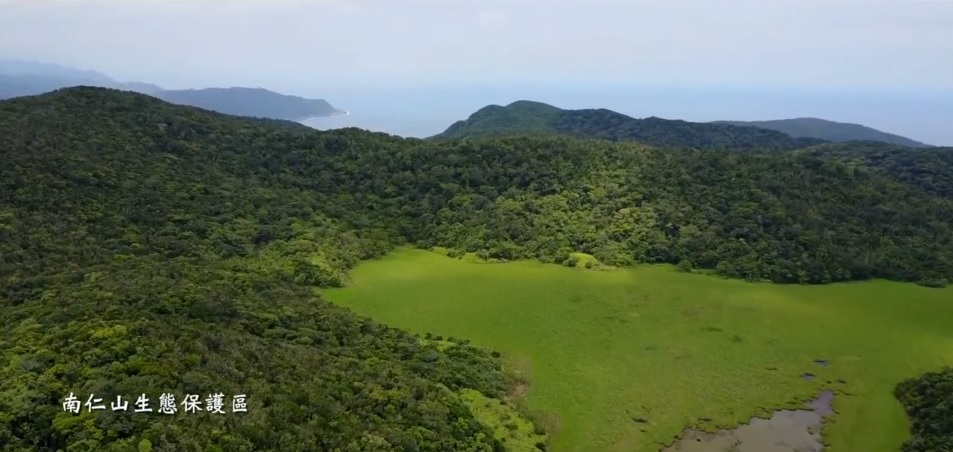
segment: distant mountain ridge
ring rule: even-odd
[[[193,106],[239,116],[252,116],[299,121],[316,117],[331,116],[340,112],[323,99],[309,99],[296,96],[279,94],[262,88],[233,87],[229,88],[215,88],[180,90],[165,90],[151,95],[171,103]]]
[[[442,133],[428,139],[439,140],[508,135],[564,135],[579,138],[604,139],[615,141],[635,141],[655,146],[686,147],[701,149],[772,150],[794,150],[829,142],[814,138],[796,138],[782,132],[761,128],[712,123],[700,123],[651,117],[638,119],[606,109],[566,110],[540,102],[520,100],[506,106],[492,105],[480,109],[465,120],[456,122]]]
[[[42,76],[53,79],[70,80],[80,82],[115,83],[111,78],[99,72],[74,68],[62,65],[35,61],[15,59],[0,59],[0,74],[11,76]]]
[[[750,126],[779,131],[794,137],[802,137],[822,139],[833,142],[858,141],[874,141],[910,147],[931,147],[931,145],[916,141],[909,138],[885,132],[858,124],[837,122],[818,118],[803,117],[790,119],[758,121],[713,121],[717,124],[727,124],[741,126]]]
[[[177,90],[166,90],[155,84],[139,82],[119,82],[99,72],[78,69],[55,64],[24,60],[0,59],[0,100],[9,98],[41,94],[63,88],[81,85],[119,89],[150,95],[171,103],[196,107],[232,115],[298,121],[319,117],[331,116],[342,113],[323,99],[310,99],[278,93],[261,88],[236,87]]]

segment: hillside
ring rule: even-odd
[[[99,72],[82,70],[59,65],[29,61],[0,59],[0,100],[18,97],[36,95],[67,87],[80,86],[89,86],[111,88],[148,94],[173,103],[198,107],[232,115],[299,121],[316,117],[330,116],[340,112],[323,99],[310,99],[281,94],[260,88],[245,88],[241,87],[176,90],[166,90],[154,84],[139,82],[119,82]]]
[[[497,356],[471,346],[422,340],[354,315],[315,298],[311,285],[341,285],[342,271],[359,260],[378,256],[398,243],[392,233],[360,211],[349,220],[366,224],[360,231],[331,215],[350,208],[346,199],[323,195],[306,178],[307,162],[324,153],[394,145],[375,135],[320,135],[303,126],[229,117],[172,105],[144,95],[93,88],[73,88],[49,94],[0,102],[0,237],[0,420],[0,441],[5,451],[144,450],[166,451],[411,450],[442,452],[450,450],[502,450],[489,425],[476,420],[460,391],[474,389],[489,397],[503,398],[509,381]],[[186,394],[225,394],[225,415],[203,413],[170,415],[118,412],[68,413],[60,406],[71,392],[84,404],[91,393],[111,404],[117,394],[132,402],[145,392],[157,410],[161,393],[173,393],[180,403]],[[248,414],[232,414],[231,405],[234,394],[247,394]],[[338,175],[315,167],[326,178]]]
[[[880,131],[872,128],[857,124],[836,122],[817,118],[797,118],[791,119],[760,121],[715,121],[714,124],[727,124],[741,126],[748,126],[779,131],[794,137],[812,138],[835,142],[858,141],[873,141],[912,147],[929,147],[929,145],[901,136]]]
[[[0,102],[0,346],[0,437],[10,450],[128,450],[146,442],[157,450],[345,450],[492,451],[546,448],[525,417],[538,420],[534,413],[513,411],[489,421],[480,410],[486,398],[503,399],[518,380],[495,353],[457,339],[447,342],[416,338],[325,302],[316,288],[348,285],[350,268],[405,244],[498,260],[533,259],[575,265],[573,252],[590,254],[604,264],[671,263],[684,270],[707,269],[727,277],[807,284],[880,277],[942,287],[953,275],[953,200],[931,195],[891,172],[804,153],[705,151],[549,136],[426,142],[351,129],[323,132],[289,123],[224,116],[130,92],[84,87]],[[78,396],[158,394],[249,394],[248,414],[163,417],[106,412],[76,416],[62,411],[62,398],[72,392]],[[480,392],[479,407],[466,395]]]
[[[617,141],[634,141],[654,146],[704,149],[763,150],[792,150],[823,143],[823,139],[795,138],[783,133],[771,130],[712,123],[697,123],[652,117],[637,119],[605,109],[563,110],[543,103],[528,101],[518,101],[504,107],[495,105],[485,107],[472,114],[467,120],[455,122],[446,131],[430,138],[434,140],[451,140],[463,138],[491,137],[509,135],[562,135],[571,137]]]
[[[42,77],[60,80],[65,82],[82,83],[103,84],[114,83],[115,81],[100,72],[78,69],[62,65],[27,60],[13,59],[0,59],[0,74],[16,77]]]
[[[295,96],[284,95],[260,88],[248,88],[234,87],[232,88],[212,88],[196,90],[165,90],[152,94],[156,97],[172,103],[193,106],[232,115],[301,121],[306,119],[333,115],[338,111],[323,99],[307,99]]]
[[[933,147],[917,150],[912,150],[906,146],[875,142],[854,142],[850,143],[834,143],[822,145],[797,151],[830,160],[836,160],[853,167],[868,167],[880,171],[884,174],[931,195],[953,199],[953,148]]]
[[[526,134],[544,134],[554,132],[548,125],[563,110],[547,104],[531,101],[516,101],[506,106],[490,105],[483,108],[474,113],[465,121],[458,121],[450,126],[447,130],[433,138],[446,139],[455,139],[467,137],[479,137]]]
[[[62,88],[68,86],[72,86],[70,81],[66,81],[58,77],[42,76],[21,76],[4,74],[0,73],[0,100],[23,96],[40,94]]]

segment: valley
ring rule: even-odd
[[[292,1],[0,2],[0,452],[953,452],[953,77],[953,2],[760,2]]]
[[[948,148],[917,149],[867,142],[825,143],[785,151],[791,140],[732,126],[695,128],[678,121],[655,121],[651,146],[599,114],[563,117],[563,125],[582,134],[510,134],[422,140],[352,129],[321,132],[297,123],[223,115],[127,91],[81,87],[0,102],[0,387],[0,440],[7,451],[242,451],[535,452],[658,451],[688,429],[729,429],[832,392],[833,414],[822,431],[831,451],[942,451],[953,439],[947,432],[953,355],[948,319],[953,315],[953,155]],[[148,395],[171,394],[246,394],[248,415],[201,418],[63,409],[68,394]],[[725,149],[732,142],[756,147]]]
[[[946,319],[953,318],[953,289],[928,289],[909,284],[880,281],[813,286],[757,284],[681,272],[667,266],[638,266],[630,269],[590,270],[529,262],[487,263],[468,262],[425,251],[405,249],[356,267],[351,288],[322,290],[323,296],[360,314],[417,334],[470,339],[473,343],[502,351],[509,363],[530,381],[525,403],[555,430],[552,451],[657,451],[689,426],[707,429],[730,427],[780,408],[795,408],[827,388],[837,393],[832,406],[838,412],[823,429],[823,436],[831,451],[895,451],[907,435],[904,411],[891,394],[895,383],[953,361],[953,336]]]

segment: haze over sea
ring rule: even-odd
[[[520,99],[541,101],[565,108],[606,108],[637,117],[655,116],[696,121],[778,119],[808,117],[858,123],[935,145],[953,145],[953,11],[949,1],[761,0],[502,1],[498,0],[339,0],[229,1],[41,2],[0,0],[0,55],[95,69],[122,81],[148,81],[169,89],[240,86],[261,87],[287,94],[324,99],[352,115],[307,122],[315,127],[357,126],[409,136],[431,136],[489,103],[505,104]]]
[[[953,145],[953,130],[947,126],[953,122],[953,92],[935,91],[773,87],[741,86],[668,86],[631,83],[564,82],[558,83],[513,82],[488,84],[469,83],[420,86],[384,86],[356,89],[300,88],[301,93],[323,97],[337,108],[349,111],[350,115],[305,120],[306,125],[322,130],[346,127],[356,127],[408,137],[427,137],[441,132],[455,121],[465,119],[478,109],[490,104],[505,105],[517,100],[535,100],[568,109],[605,108],[639,118],[651,116],[692,121],[735,120],[759,120],[804,117],[817,117],[835,121],[857,123],[935,145]]]

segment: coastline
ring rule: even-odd
[[[350,112],[346,110],[336,110],[330,114],[326,115],[318,116],[310,116],[296,120],[297,122],[301,122],[318,119],[350,115]]]

